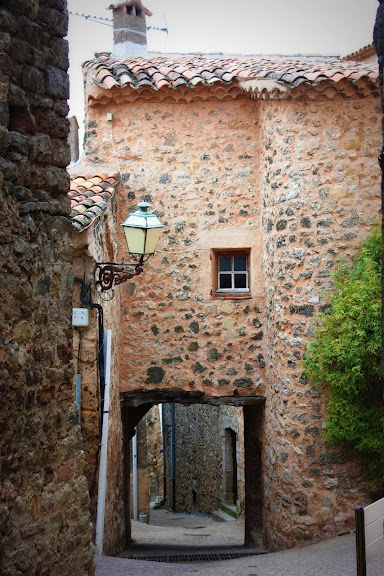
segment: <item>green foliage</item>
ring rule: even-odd
[[[327,417],[326,428],[328,442],[354,449],[377,490],[384,485],[384,404],[381,377],[381,270],[382,240],[379,228],[372,232],[361,246],[351,268],[342,263],[334,275],[334,293],[329,306],[321,318],[320,325],[306,352],[304,363],[306,376],[312,379],[313,383],[324,389],[327,395]]]

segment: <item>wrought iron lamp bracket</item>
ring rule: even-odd
[[[96,291],[100,292],[105,292],[114,289],[115,286],[121,284],[130,279],[142,273],[143,271],[142,265],[146,259],[141,255],[137,261],[127,263],[123,262],[119,263],[109,262],[104,262],[96,263],[94,274]]]

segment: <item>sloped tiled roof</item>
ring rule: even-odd
[[[68,194],[71,201],[71,212],[70,216],[73,226],[76,231],[81,232],[93,224],[96,219],[106,212],[109,202],[114,194],[117,181],[115,177],[104,174],[100,174],[95,176],[88,175],[80,176],[72,180]]]
[[[344,80],[357,83],[362,77],[375,82],[378,77],[378,67],[370,64],[349,60],[342,60],[336,57],[302,57],[262,56],[236,57],[187,55],[169,56],[164,55],[145,58],[113,58],[110,54],[102,53],[97,58],[84,62],[83,67],[94,70],[94,81],[104,89],[131,87],[137,89],[147,85],[156,91],[164,87],[176,89],[182,86],[194,87],[199,83],[209,85],[216,83],[228,84],[234,81],[271,80],[285,88],[294,88],[303,83],[315,85],[327,80],[338,83]]]
[[[355,61],[362,61],[375,55],[376,55],[375,49],[373,44],[369,44],[357,51],[347,55],[342,58],[342,60]]]

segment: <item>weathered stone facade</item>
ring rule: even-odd
[[[124,545],[125,529],[124,519],[122,432],[118,379],[119,371],[119,314],[120,304],[119,291],[116,290],[114,298],[100,296],[95,289],[94,280],[95,263],[115,261],[117,256],[116,209],[116,190],[104,210],[98,217],[94,216],[92,224],[82,228],[80,220],[72,219],[75,226],[72,236],[75,284],[73,294],[73,308],[89,308],[89,326],[74,327],[73,342],[75,352],[76,378],[81,386],[81,427],[85,457],[85,473],[90,494],[90,508],[92,521],[96,530],[99,493],[100,448],[103,441],[107,441],[107,465],[106,472],[108,489],[105,494],[105,516],[97,540],[99,547],[102,540],[102,553],[113,555],[121,551]],[[106,393],[105,386],[107,378],[110,382],[109,395],[108,424],[106,430],[102,430],[103,403]],[[109,375],[104,343],[105,331],[111,331],[111,340],[112,344]],[[77,170],[75,166],[69,170],[71,178],[76,182]],[[88,187],[93,183],[92,179],[86,182]],[[108,439],[102,437],[105,432]]]
[[[353,526],[353,510],[365,493],[359,468],[339,453],[328,449],[323,438],[324,407],[321,395],[302,379],[302,360],[307,340],[313,335],[317,315],[327,303],[327,294],[332,287],[331,272],[341,259],[350,260],[367,231],[379,218],[379,182],[377,166],[377,154],[380,146],[378,102],[367,99],[362,101],[273,103],[265,110],[261,140],[261,183],[264,193],[265,209],[263,223],[266,234],[264,265],[267,281],[266,300],[268,329],[266,335],[268,344],[267,367],[270,385],[265,423],[266,451],[265,462],[266,478],[264,499],[269,502],[271,513],[271,544],[276,547],[320,534],[342,532]],[[275,481],[276,476],[280,479],[278,488]]]
[[[26,2],[5,0],[0,7],[0,197],[3,221],[0,232],[1,257],[0,268],[2,295],[0,306],[0,384],[2,404],[0,420],[0,571],[3,576],[30,575],[84,576],[94,572],[92,537],[89,509],[89,497],[84,470],[84,455],[74,396],[71,327],[73,282],[71,228],[69,220],[68,177],[65,169],[69,162],[67,107],[68,89],[68,47],[64,37],[67,31],[66,0],[37,0]]]
[[[208,514],[218,508],[218,503],[222,488],[222,448],[220,440],[220,407],[200,405],[188,406],[176,404],[175,409],[174,422],[172,423],[170,405],[166,405],[166,418],[165,423],[167,434],[166,454],[167,458],[167,504],[180,512],[197,512]],[[175,459],[174,470],[172,471],[170,466],[172,445],[170,434],[173,426],[173,432]],[[172,478],[174,478],[174,484],[172,487]]]
[[[135,203],[144,197],[161,207],[160,217],[167,225],[158,254],[146,264],[144,277],[121,288],[123,309],[136,320],[130,325],[123,325],[121,345],[132,369],[121,380],[121,392],[132,390],[133,381],[166,388],[188,385],[190,391],[203,390],[211,395],[231,395],[236,391],[265,393],[262,308],[264,300],[264,281],[261,267],[263,256],[262,236],[256,223],[261,221],[261,197],[257,183],[258,175],[253,164],[259,153],[257,129],[259,103],[239,93],[238,98],[227,102],[201,102],[210,97],[209,89],[195,88],[200,97],[196,102],[155,103],[146,101],[133,108],[127,99],[119,105],[119,111],[114,116],[113,134],[118,142],[116,149],[123,162],[121,168],[124,190],[119,199],[119,223]],[[239,248],[252,246],[250,271],[253,299],[224,300],[212,298],[211,248]],[[89,136],[89,151],[92,157],[97,149],[97,137],[104,139],[106,134],[102,125],[105,108],[90,108],[90,115],[97,114],[97,128]],[[144,356],[151,352],[151,367],[139,361],[139,348]],[[110,144],[103,142],[103,163],[114,160],[108,155]],[[239,337],[246,334],[250,337],[256,354],[249,358],[249,340]],[[139,329],[142,337],[138,339],[131,336]],[[123,172],[123,163],[133,166]],[[164,281],[159,276],[158,269],[163,269]],[[143,307],[155,312],[142,313]],[[143,159],[152,159],[149,167]],[[163,127],[161,117],[167,118]],[[128,130],[129,136],[122,136]]]
[[[170,91],[106,91],[88,82],[88,139],[85,162],[94,168],[110,163],[120,170],[124,190],[119,198],[119,223],[139,200],[150,200],[166,226],[158,252],[146,265],[142,282],[132,282],[122,288],[120,393],[155,390],[181,390],[213,396],[263,395],[266,399],[264,420],[254,441],[262,441],[264,538],[268,546],[277,549],[347,531],[352,527],[354,506],[366,500],[367,486],[357,465],[326,447],[323,438],[324,403],[320,394],[301,378],[301,363],[306,343],[314,331],[318,312],[326,305],[332,271],[341,257],[349,260],[379,215],[379,177],[376,157],[380,146],[379,98],[368,93],[362,98],[332,90],[309,91],[298,98],[255,100],[235,85]],[[212,295],[212,255],[216,249],[250,248],[250,297],[220,299]],[[107,111],[113,114],[112,132],[105,119]]]
[[[180,512],[211,514],[224,503],[239,506],[239,511],[243,510],[245,497],[244,482],[244,442],[242,409],[229,406],[210,406],[198,405],[186,406],[175,404],[174,422],[172,422],[170,405],[166,405],[165,415],[166,443],[164,450],[167,465],[166,470],[167,496],[166,505]],[[232,451],[233,446],[229,445],[226,437],[230,429],[236,438],[234,455]],[[173,475],[170,468],[172,443],[171,434],[175,448],[175,467]],[[237,466],[233,470],[234,460]],[[175,481],[173,485],[171,481],[173,476]]]
[[[320,82],[315,81],[324,63],[314,72],[304,72],[296,62],[298,74],[286,79],[276,63],[277,85],[269,75],[273,65],[268,61],[264,74],[248,81],[250,61],[233,80],[225,82],[222,68],[206,86],[204,62],[195,62],[196,68],[184,59],[153,64],[159,66],[157,76],[149,61],[139,74],[134,62],[119,64],[106,57],[85,67],[87,114],[84,172],[112,169],[120,174],[123,189],[119,195],[117,225],[143,200],[151,202],[166,226],[156,256],[146,263],[144,276],[121,287],[120,391],[124,405],[123,419],[129,432],[151,403],[184,401],[188,405],[204,398],[205,403],[244,406],[245,492],[246,543],[255,542],[260,528],[266,545],[275,550],[349,531],[354,523],[354,506],[368,501],[368,485],[355,461],[327,447],[324,440],[324,398],[303,379],[301,363],[307,342],[313,335],[319,312],[325,308],[332,285],[331,273],[340,259],[349,261],[379,216],[380,202],[379,172],[376,159],[381,146],[379,91],[373,80],[375,72],[328,62]],[[223,251],[246,251],[248,258],[249,294],[217,294],[217,253]],[[302,81],[295,83],[301,70]]]
[[[164,462],[163,457],[165,452],[163,448],[162,413],[162,407],[157,405],[152,407],[140,421],[136,429],[136,454],[133,454],[133,441],[131,444],[131,459],[137,457],[137,476],[135,480],[133,477],[133,464],[131,471],[132,474],[131,479],[132,497],[131,508],[132,512],[137,508],[137,520],[140,514],[146,514],[148,521],[150,520],[151,510],[151,504],[157,504],[163,501],[164,495]],[[137,495],[134,494],[133,487],[136,481],[137,488]],[[132,500],[136,496],[136,506]]]

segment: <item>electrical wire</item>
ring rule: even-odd
[[[113,20],[109,18],[105,18],[97,16],[89,15],[70,11],[69,14],[73,16],[76,16],[84,18],[84,19],[110,27],[113,27],[113,24],[108,24],[109,22],[113,23]],[[165,32],[168,34],[168,28],[166,27],[147,26],[146,29],[149,30],[153,30]]]
[[[78,354],[73,353],[74,358],[78,361],[77,365],[78,373],[80,373],[80,363],[89,364],[90,364],[94,363],[98,361],[101,353],[102,353],[104,347],[102,344],[99,348],[94,359],[90,360],[86,360],[82,358],[81,357],[81,348],[83,335],[82,330],[78,327],[74,327],[78,329],[79,335],[78,350]]]
[[[75,13],[70,11],[69,14],[73,16],[76,16],[81,17],[87,20],[93,21],[96,23],[102,24],[110,27],[114,26],[111,24],[107,24],[106,22],[110,22],[112,23],[112,19],[95,16],[78,13]]]

